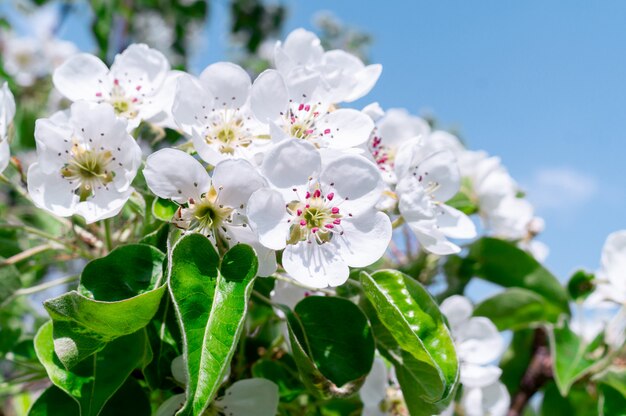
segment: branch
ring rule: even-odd
[[[509,411],[507,416],[518,416],[522,415],[525,407],[532,396],[548,381],[553,378],[552,367],[552,359],[550,352],[546,331],[542,328],[535,329],[535,335],[533,343],[533,352],[531,360],[521,381],[519,390],[512,399]]]

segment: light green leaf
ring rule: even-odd
[[[243,328],[249,300],[258,265],[257,259],[252,248],[242,244],[234,246],[223,258],[221,272],[218,272],[219,258],[211,242],[205,237],[199,234],[188,234],[177,243],[172,252],[169,286],[182,330],[184,342],[184,353],[187,364],[188,383],[186,392],[187,400],[179,415],[201,414],[212,400],[226,373]]]
[[[412,400],[406,403],[412,413],[419,414],[424,409],[441,411],[449,402],[458,383],[459,367],[453,342],[442,314],[433,298],[418,282],[400,272],[392,270],[384,270],[373,274],[361,273],[361,281],[365,293],[381,322],[393,337],[401,349],[400,355],[396,354],[396,370],[402,373],[401,387],[407,390]]]
[[[0,265],[0,305],[7,299],[17,290],[21,287],[20,274],[17,269],[14,265]],[[4,260],[1,256],[0,258],[0,263]]]
[[[152,204],[152,212],[154,217],[162,221],[169,222],[173,217],[177,210],[179,206],[175,202],[157,197],[154,200]]]
[[[561,327],[552,327],[549,333],[550,337],[550,344],[553,367],[554,378],[557,386],[560,392],[563,396],[567,395],[571,387],[577,380],[586,375],[596,361],[591,355],[596,346],[594,343],[588,344],[570,329],[567,322],[563,322]]]
[[[146,245],[129,245],[117,248],[106,257],[92,261],[85,268],[81,276],[81,293],[73,291],[46,301],[44,305],[53,321],[55,349],[62,363],[69,369],[90,355],[102,349],[109,342],[119,337],[136,332],[148,324],[157,311],[166,286],[155,287],[161,279],[164,255],[153,247]]]
[[[501,331],[510,329],[515,330],[526,328],[534,324],[545,322],[556,323],[562,312],[560,308],[549,302],[542,296],[532,291],[520,288],[510,288],[485,300],[478,305],[474,311],[474,316],[484,316],[493,321],[497,328]]]
[[[105,404],[124,383],[134,369],[144,367],[151,359],[151,352],[145,331],[139,331],[133,334],[118,338],[107,345],[104,349],[74,366],[71,370],[67,370],[62,364],[55,352],[52,331],[52,323],[48,322],[39,329],[34,341],[37,357],[44,366],[51,381],[58,387],[71,396],[78,402],[82,416],[94,416],[100,413]]]
[[[474,269],[475,275],[504,287],[516,287],[529,290],[541,296],[564,314],[569,314],[569,299],[566,291],[556,277],[546,269],[528,253],[517,247],[513,243],[494,238],[482,238],[470,246],[468,259],[474,262]]]
[[[367,319],[358,306],[346,299],[331,297],[309,296],[297,304],[293,313],[288,310],[288,324],[290,340],[295,360],[300,372],[303,383],[314,395],[324,399],[335,397],[346,397],[355,393],[363,383],[372,366],[375,348],[374,342]]]

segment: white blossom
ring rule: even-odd
[[[121,210],[133,190],[131,185],[141,161],[141,150],[133,138],[127,133],[125,121],[116,117],[111,105],[76,102],[68,112],[58,112],[49,118],[36,120],[35,137],[37,148],[37,162],[31,165],[28,171],[28,190],[35,205],[54,214],[65,217],[77,214],[83,216],[88,223],[114,216]]]
[[[72,56],[56,69],[53,75],[53,81],[56,88],[66,97],[72,101],[84,100],[99,103],[106,102],[113,106],[117,115],[127,119],[129,129],[135,128],[140,122],[156,115],[165,107],[158,94],[169,73],[170,65],[162,53],[143,44],[133,44],[116,57],[110,69],[98,58],[90,54],[83,53]]]
[[[248,221],[245,215],[245,209],[251,193],[266,186],[266,182],[253,165],[242,159],[232,159],[223,161],[217,164],[211,178],[201,163],[183,151],[172,149],[162,149],[149,156],[144,171],[146,181],[151,191],[161,198],[170,199],[180,205],[172,221],[180,228],[197,231],[209,236],[214,244],[229,247],[239,243],[249,244],[256,250],[259,261],[259,276],[270,276],[276,269],[275,253],[259,243],[256,235],[248,225]]]
[[[10,126],[15,115],[16,107],[14,97],[6,82],[5,81],[0,89],[0,173],[2,173],[8,166],[10,159],[10,151],[8,137],[9,126]]]
[[[286,76],[290,76],[294,71],[303,70],[317,74],[321,80],[318,92],[323,94],[330,103],[352,102],[366,95],[374,86],[382,71],[382,66],[378,64],[365,66],[361,60],[355,56],[342,50],[336,50],[324,51],[319,38],[313,33],[300,28],[293,31],[288,35],[284,42],[277,42],[274,53],[274,62],[277,70]]]
[[[290,138],[280,143],[267,153],[261,169],[263,174],[273,188],[256,191],[249,200],[247,212],[251,223],[258,233],[261,244],[275,250],[283,250],[282,265],[290,276],[309,287],[316,288],[341,285],[349,278],[349,267],[363,267],[375,262],[384,254],[391,237],[391,224],[388,216],[373,209],[382,189],[382,181],[377,168],[363,157],[355,155],[344,155],[324,164],[313,144]]]

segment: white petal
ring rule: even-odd
[[[305,103],[319,101],[320,99],[319,95],[321,83],[321,79],[319,72],[303,67],[295,67],[284,77],[290,97],[294,103]],[[323,104],[320,108],[324,108]]]
[[[291,66],[297,66],[316,65],[320,63],[323,57],[324,51],[319,38],[312,32],[300,28],[291,32],[286,38],[284,43],[277,46],[277,49],[282,49],[283,53],[289,58]],[[280,72],[291,70],[291,67],[285,67],[286,62],[277,58],[275,63]]]
[[[87,224],[115,216],[119,213],[134,190],[133,188],[128,188],[126,191],[122,192],[112,188],[107,189],[102,188],[95,191],[94,195],[85,201],[76,203],[76,214],[83,216]]]
[[[205,121],[210,115],[214,102],[208,91],[201,85],[197,79],[189,75],[183,75],[178,78],[172,111],[173,118],[183,132],[189,135],[195,130],[200,131],[204,125]]]
[[[247,215],[250,223],[253,228],[258,234],[260,243],[271,249],[279,250],[285,247],[290,225],[287,221],[288,215],[285,206],[285,201],[281,193],[275,190],[267,189],[261,189],[252,194],[248,202],[247,211]]]
[[[469,299],[460,295],[454,295],[447,298],[441,303],[440,308],[441,312],[446,316],[453,332],[458,328],[465,324],[469,320],[473,313],[473,306]]]
[[[447,240],[445,235],[436,228],[435,220],[422,220],[424,221],[407,222],[407,224],[416,236],[422,248],[434,254],[441,255],[447,255],[459,253],[462,250],[457,245]]]
[[[499,357],[502,353],[504,345],[502,337],[493,322],[487,318],[483,317],[472,317],[463,325],[457,328],[454,335],[457,342],[457,352],[460,359],[468,363],[482,365],[491,363]]]
[[[282,265],[290,276],[299,282],[314,288],[323,288],[329,286],[338,286],[346,282],[349,276],[349,269],[347,265],[338,255],[334,246],[330,244],[321,244],[304,242],[300,242],[295,245],[288,245],[283,252]]]
[[[224,410],[226,414],[234,416],[276,416],[279,399],[278,385],[268,380],[260,378],[239,380],[226,390],[224,396],[215,403]]]
[[[10,160],[10,149],[8,141],[5,137],[4,141],[0,136],[0,173],[1,173],[8,167]]]
[[[271,276],[277,269],[276,255],[275,251],[264,246],[260,243],[257,234],[248,226],[237,225],[239,226],[226,226],[227,232],[231,238],[229,246],[231,247],[239,243],[249,244],[253,248],[256,253],[258,261],[258,266],[257,275],[263,277]]]
[[[387,389],[389,385],[388,378],[388,370],[383,359],[377,356],[374,360],[372,368],[359,392],[359,395],[365,407],[374,407],[379,405],[382,400],[386,398]]]
[[[295,139],[289,139],[281,142],[273,147],[266,153],[263,164],[261,168],[262,173],[268,180],[273,185],[283,190],[289,190],[294,187],[307,185],[311,176],[316,176],[321,167],[321,158],[314,146],[307,142]]]
[[[376,121],[383,117],[385,113],[378,102],[374,102],[370,104],[369,104],[362,109],[361,111],[367,115],[374,121]]]
[[[324,133],[324,137],[327,141],[330,148],[343,149],[358,146],[366,142],[369,138],[374,127],[374,123],[369,116],[357,110],[351,109],[338,109],[327,114],[320,118],[318,122],[318,131]]]
[[[99,100],[101,95],[107,95],[111,89],[111,85],[108,76],[109,69],[101,60],[94,56],[89,54],[82,53],[73,56],[66,60],[60,67],[56,69],[53,75],[53,82],[57,90],[71,101],[85,100],[94,101]]]
[[[183,384],[186,384],[188,379],[187,373],[187,369],[183,354],[173,359],[170,367],[173,376],[175,380]]]
[[[27,176],[28,181],[28,191],[36,206],[62,217],[67,217],[73,215],[78,198],[74,193],[74,188],[69,182],[61,177],[60,172],[55,175],[42,172],[37,162],[30,166]]]
[[[368,160],[363,157],[356,155],[347,155],[335,159],[325,166],[320,176],[320,181],[334,191],[336,200],[343,200],[341,203],[341,210],[350,214],[357,216],[375,206],[382,194],[384,186],[380,172],[376,166]]]
[[[184,72],[175,70],[176,71],[169,71],[164,81],[162,86],[155,95],[151,98],[151,102],[145,104],[145,107],[149,106],[153,106],[157,108],[146,109],[145,113],[151,113],[155,116],[148,117],[147,121],[152,124],[162,127],[173,129],[177,129],[178,127],[172,113],[173,106],[176,95],[176,91],[179,78],[185,74]]]
[[[436,185],[436,189],[432,193],[436,200],[444,202],[453,197],[458,191],[460,187],[460,175],[456,159],[450,151],[440,151],[427,157],[419,163],[415,172],[417,178],[421,177],[427,188],[430,184]]]
[[[89,143],[95,147],[116,148],[121,144],[130,140],[134,140],[127,131],[127,124],[125,120],[116,116],[113,107],[106,103],[96,104],[83,101],[73,103],[70,109],[70,124],[73,126],[75,134],[84,138],[84,143]]]
[[[59,173],[61,167],[65,164],[67,155],[72,145],[71,141],[73,134],[72,128],[66,124],[59,124],[50,119],[38,119],[35,124],[35,138],[37,146],[38,161],[40,165],[39,169],[43,172],[50,174]]]
[[[266,122],[278,119],[281,115],[286,113],[288,107],[289,95],[286,84],[282,76],[278,71],[269,69],[259,75],[252,86],[250,103],[252,111],[257,119],[262,122]]]
[[[609,322],[606,328],[605,337],[606,343],[616,349],[618,349],[622,347],[626,341],[626,306],[622,306],[619,311]]]
[[[160,405],[156,412],[155,416],[174,416],[183,406],[186,400],[186,395],[183,393],[172,396]]]
[[[617,292],[615,296],[617,299],[625,297],[626,289],[626,230],[622,230],[613,233],[608,236],[603,247],[601,262],[601,267],[597,274],[598,279],[607,283]]]
[[[454,208],[442,203],[439,207],[443,212],[445,214],[437,216],[437,221],[440,231],[444,233],[447,237],[456,238],[472,238],[476,236],[476,227],[470,218],[462,212]]]
[[[421,118],[410,114],[407,110],[399,108],[392,108],[387,110],[384,116],[377,124],[377,136],[381,138],[383,143],[388,146],[397,146],[403,143],[408,139],[421,136],[424,137],[429,136],[430,128],[427,122]]]
[[[481,388],[471,388],[465,389],[461,400],[461,404],[468,416],[483,416],[487,415],[496,416],[506,416],[510,403],[510,396],[505,386],[501,382],[497,382],[488,386]]]
[[[218,108],[225,108],[234,109],[241,108],[247,101],[250,94],[251,84],[250,77],[246,71],[238,65],[228,62],[219,62],[206,67],[199,77],[201,82],[206,89],[211,92],[212,97],[215,101]]]
[[[167,148],[158,151],[154,153],[147,158],[146,165],[143,172],[147,183],[151,191],[158,196],[162,198],[169,199],[182,204],[188,202],[188,198],[200,199],[202,194],[208,191],[211,185],[211,180],[206,170],[201,163],[183,151]]]
[[[266,182],[255,167],[248,161],[241,159],[231,159],[220,162],[215,168],[212,178],[213,185],[219,192],[218,202],[224,205],[232,207],[236,209],[243,209],[251,195],[257,190],[266,186]]]
[[[357,217],[342,221],[343,235],[337,234],[333,236],[334,243],[338,246],[338,252],[342,259],[351,267],[365,267],[379,260],[384,254],[389,244],[392,234],[391,222],[388,216],[382,212],[378,212],[373,209]]]
[[[121,53],[116,56],[111,68],[111,75],[114,79],[118,79],[121,86],[132,91],[139,87],[142,94],[153,95],[158,92],[169,72],[170,66],[165,56],[158,50],[151,48],[144,44],[132,44]]]
[[[499,367],[492,365],[484,366],[466,363],[461,363],[460,381],[466,387],[484,387],[496,382],[500,378],[502,371]]]
[[[355,74],[356,84],[354,88],[350,94],[344,98],[343,102],[352,102],[367,95],[375,85],[379,78],[382,72],[382,65],[378,64],[373,64],[367,66]]]

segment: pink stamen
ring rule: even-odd
[[[303,211],[300,209],[298,209],[297,212],[297,216],[301,216]]]
[[[324,132],[324,134],[330,134],[331,130],[329,129],[325,129]]]
[[[305,197],[305,199],[309,199],[311,196],[310,192],[306,192]]]
[[[114,83],[115,85],[119,85],[119,80],[118,79],[114,79]]]
[[[328,193],[327,196],[327,198],[330,202],[334,197],[334,193],[330,192],[332,193]]]
[[[310,105],[306,105],[305,107],[305,111],[308,111],[306,112],[310,111]]]
[[[304,107],[304,104],[300,104],[298,108],[298,111],[302,111]]]
[[[137,85],[136,88],[137,91],[141,90],[142,86],[141,85]]]
[[[341,221],[340,219],[335,219],[333,222],[333,224],[338,225],[340,225]]]
[[[318,228],[316,227],[312,228],[311,231],[312,233],[316,233],[318,230]]]
[[[314,192],[313,197],[315,198],[319,198],[321,195],[321,191],[318,189],[317,188]]]
[[[304,227],[305,225],[306,227],[307,223],[305,220],[301,220],[300,223],[300,225]]]
[[[338,214],[340,210],[339,209],[338,207],[332,207],[331,212],[333,214]]]
[[[98,92],[94,95],[96,95],[96,97],[102,97],[102,93],[100,92]]]
[[[332,229],[334,228],[334,225],[330,224],[326,224],[325,227],[325,228]]]

